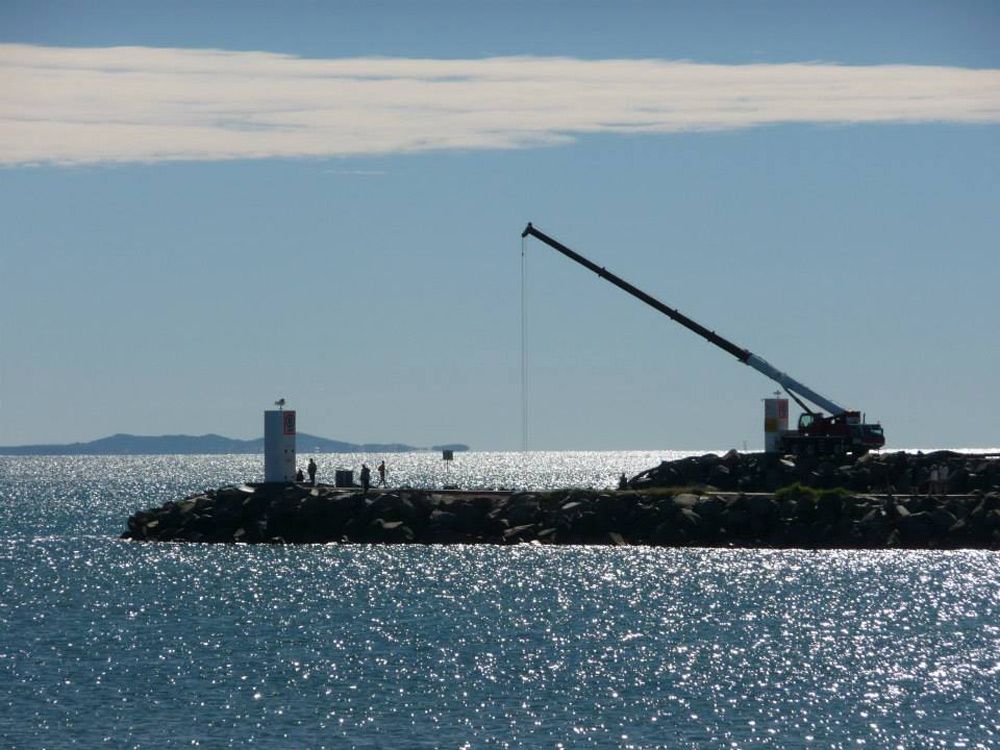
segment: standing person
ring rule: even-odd
[[[371,473],[369,467],[363,463],[360,472],[360,478],[363,490],[363,494],[367,494],[370,484],[370,477]]]
[[[946,463],[942,463],[939,467],[938,472],[938,494],[942,495],[947,494],[948,488],[948,479],[949,471]]]
[[[382,460],[378,467],[379,480],[378,485],[381,486],[386,486],[386,469],[384,460]]]
[[[619,479],[618,490],[628,490],[628,480],[626,475],[623,471]]]
[[[315,486],[316,482],[315,478],[317,471],[317,466],[313,459],[310,458],[307,469],[309,477],[310,484]]]

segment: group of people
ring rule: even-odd
[[[930,471],[928,481],[928,495],[938,495],[947,493],[948,486],[949,470],[947,464],[943,463],[939,465],[935,464]]]
[[[309,479],[309,483],[314,486],[316,482],[315,479],[318,467],[314,460],[310,458],[307,468]],[[296,476],[295,478],[296,482],[305,482],[305,477],[301,468],[298,468],[296,472]]]
[[[371,484],[371,470],[366,464],[362,463],[362,465],[359,476],[363,492],[366,495]],[[377,486],[386,486],[386,469],[384,459],[377,467],[379,478]]]
[[[361,468],[359,475],[363,492],[366,493],[371,485],[371,469],[363,462]],[[309,480],[309,484],[315,486],[318,467],[314,460],[310,458],[307,468]],[[377,467],[378,477],[379,477],[377,486],[387,486],[386,477],[387,472],[384,460],[382,460]],[[305,482],[305,475],[300,467],[296,473],[296,482]]]

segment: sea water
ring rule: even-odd
[[[130,512],[209,487],[260,478],[260,456],[0,458],[0,748],[300,747],[305,748],[664,747],[1000,748],[1000,554],[979,551],[773,551],[612,547],[255,545],[132,544],[117,539]],[[448,466],[435,454],[386,454],[390,484],[500,487],[611,486],[622,471],[630,475],[680,453],[460,453]],[[379,456],[315,455],[323,475]]]

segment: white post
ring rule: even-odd
[[[264,466],[265,482],[294,482],[296,468],[296,411],[269,410],[264,412]]]

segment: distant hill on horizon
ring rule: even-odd
[[[263,453],[264,437],[247,440],[235,439],[213,434],[197,436],[180,435],[140,436],[128,434],[117,434],[88,442],[63,444],[50,444],[15,446],[0,446],[0,455],[160,455],[183,454],[252,454]],[[421,448],[399,443],[380,444],[376,443],[357,444],[300,433],[296,437],[297,451],[302,453],[353,452],[395,453],[424,450],[441,450],[468,451],[470,446],[456,443]]]

